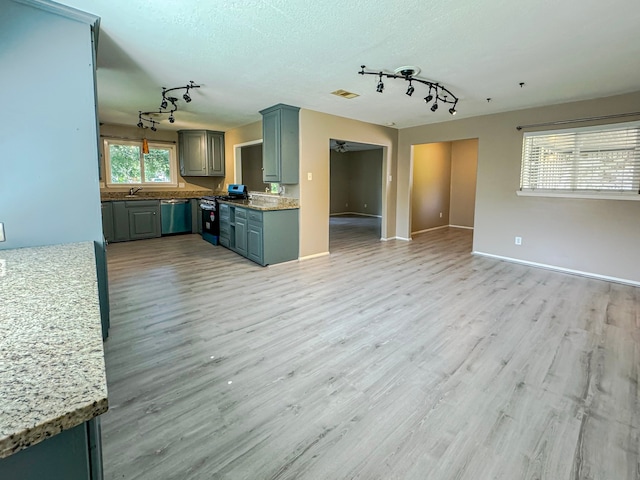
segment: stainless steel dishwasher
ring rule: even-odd
[[[181,233],[190,233],[192,230],[191,204],[189,199],[170,199],[168,200],[161,200],[160,204],[161,208],[161,234],[165,235]]]

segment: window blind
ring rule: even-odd
[[[640,192],[640,121],[603,126],[552,131],[524,133],[520,189],[524,191],[542,191],[606,193],[618,192],[638,195]]]

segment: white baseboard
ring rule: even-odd
[[[602,280],[635,286],[640,286],[640,282],[616,277],[612,277],[578,270],[570,269],[553,265],[539,263],[508,257],[476,251],[473,251],[472,254],[475,255],[487,257],[530,266],[576,275]]]
[[[437,230],[447,228],[450,226],[448,225],[442,225],[444,226],[440,226],[426,229],[418,231],[411,232],[411,235],[413,235],[428,232]]]
[[[354,215],[361,216],[371,217],[382,218],[382,216],[380,215],[369,214],[357,212],[341,212],[339,213],[331,213],[330,216]]]
[[[309,255],[301,257],[298,258],[298,261],[302,261],[325,256],[331,255],[329,251],[325,252]]]
[[[465,226],[457,225],[450,224],[449,227],[453,228],[466,229],[470,230],[474,230],[474,227]]]
[[[411,241],[411,239],[402,237],[394,236],[395,237],[382,238],[379,240],[384,241],[400,240],[405,241]]]

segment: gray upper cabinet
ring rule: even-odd
[[[178,145],[180,165],[180,171],[182,176],[225,176],[225,163],[224,132],[211,131],[207,130],[182,130],[178,132],[179,134],[179,145]]]
[[[263,182],[268,183],[299,184],[299,108],[283,104],[279,104],[259,112],[263,115]]]

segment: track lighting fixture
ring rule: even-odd
[[[364,75],[374,75],[379,77],[376,89],[377,93],[383,93],[384,88],[383,77],[396,79],[399,78],[409,82],[409,86],[405,94],[411,97],[415,90],[411,82],[415,81],[421,83],[429,87],[429,93],[424,98],[425,104],[434,101],[430,109],[434,113],[438,108],[438,102],[446,104],[453,104],[449,109],[449,113],[454,116],[457,112],[455,108],[459,99],[448,89],[439,83],[415,77],[420,71],[417,67],[409,66],[400,67],[394,70],[395,73],[388,73],[381,71],[365,71],[366,66],[361,64],[361,69],[357,74]]]
[[[156,111],[139,111],[139,121],[136,125],[140,128],[149,128],[153,131],[157,131],[156,125],[160,123],[160,122],[148,117],[155,115],[169,114],[168,120],[172,125],[175,121],[174,113],[179,109],[177,103],[179,100],[177,97],[166,95],[170,92],[178,90],[186,90],[182,97],[186,103],[190,103],[193,100],[189,94],[189,90],[195,88],[200,88],[200,85],[196,85],[192,80],[185,86],[168,88],[162,87],[162,98],[159,109]]]
[[[376,91],[379,93],[382,93],[384,88],[384,85],[382,81],[382,73],[380,73],[379,81],[377,85]]]
[[[415,89],[411,84],[411,81],[407,90],[406,95],[411,96],[413,93]]]

